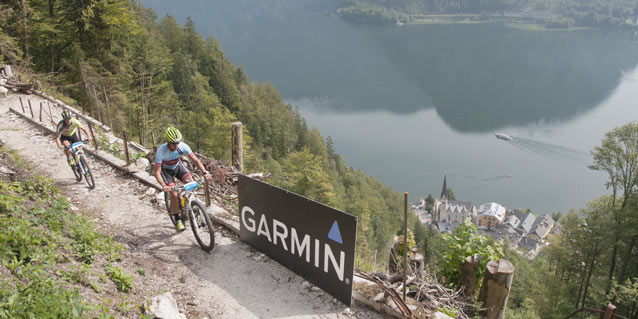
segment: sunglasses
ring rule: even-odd
[[[172,142],[167,143],[172,146],[176,146],[180,143],[178,142],[174,143]]]

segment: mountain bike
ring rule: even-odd
[[[95,187],[94,177],[93,177],[90,166],[89,166],[83,151],[82,146],[87,140],[84,141],[76,142],[70,146],[66,146],[65,149],[69,149],[72,155],[74,161],[74,165],[71,168],[78,182],[81,181],[83,176],[86,182],[90,189],[94,189]]]
[[[213,225],[203,203],[197,198],[195,190],[200,186],[196,180],[174,188],[178,193],[179,210],[178,214],[170,214],[169,193],[165,192],[165,198],[167,210],[174,227],[177,222],[177,216],[179,215],[184,222],[185,220],[185,215],[188,215],[189,221],[196,240],[204,251],[209,252],[214,248],[214,242],[215,242]]]

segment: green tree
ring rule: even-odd
[[[609,293],[615,269],[618,248],[621,241],[630,241],[623,260],[618,278],[622,282],[625,278],[626,270],[638,237],[637,232],[629,232],[632,237],[622,236],[628,232],[623,231],[624,220],[628,218],[627,214],[636,214],[635,210],[626,211],[626,206],[634,194],[638,180],[638,123],[630,123],[612,130],[604,135],[601,146],[594,147],[592,154],[594,158],[594,164],[589,166],[592,169],[606,172],[609,179],[605,186],[612,189],[612,216],[614,224],[611,230],[615,240],[612,250],[610,268],[608,274],[608,281],[606,292]],[[620,195],[620,208],[616,209],[616,200]]]
[[[460,276],[462,266],[467,257],[474,256],[478,256],[479,262],[477,276],[480,280],[484,272],[488,262],[492,260],[498,260],[504,255],[501,243],[491,241],[486,237],[479,234],[476,226],[468,219],[456,227],[452,233],[442,235],[441,239],[444,246],[440,268],[440,276],[444,276],[446,285],[451,286],[456,285]]]

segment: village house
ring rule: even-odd
[[[524,232],[526,234],[530,232],[533,226],[536,219],[536,217],[533,213],[529,212],[528,213],[524,215],[519,224],[518,228],[522,229]]]
[[[479,228],[493,228],[500,224],[504,221],[505,213],[505,208],[501,205],[495,202],[491,202],[482,205],[479,207],[477,224]]]
[[[532,228],[527,236],[531,239],[537,241],[541,241],[547,237],[554,226],[555,223],[552,217],[548,215],[542,215],[537,218]]]
[[[515,215],[514,214],[510,214],[506,216],[503,223],[504,224],[510,225],[512,228],[516,229],[520,223],[520,219]]]

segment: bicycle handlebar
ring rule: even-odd
[[[194,190],[198,188],[200,184],[199,183],[198,181],[193,181],[180,186],[174,186],[170,188],[179,192],[185,191],[183,192],[185,192]]]
[[[83,144],[88,142],[88,139],[84,139],[86,140],[81,140],[83,141],[76,142],[69,146],[64,146],[64,149],[72,149],[74,145],[75,146],[79,146],[83,145]]]

